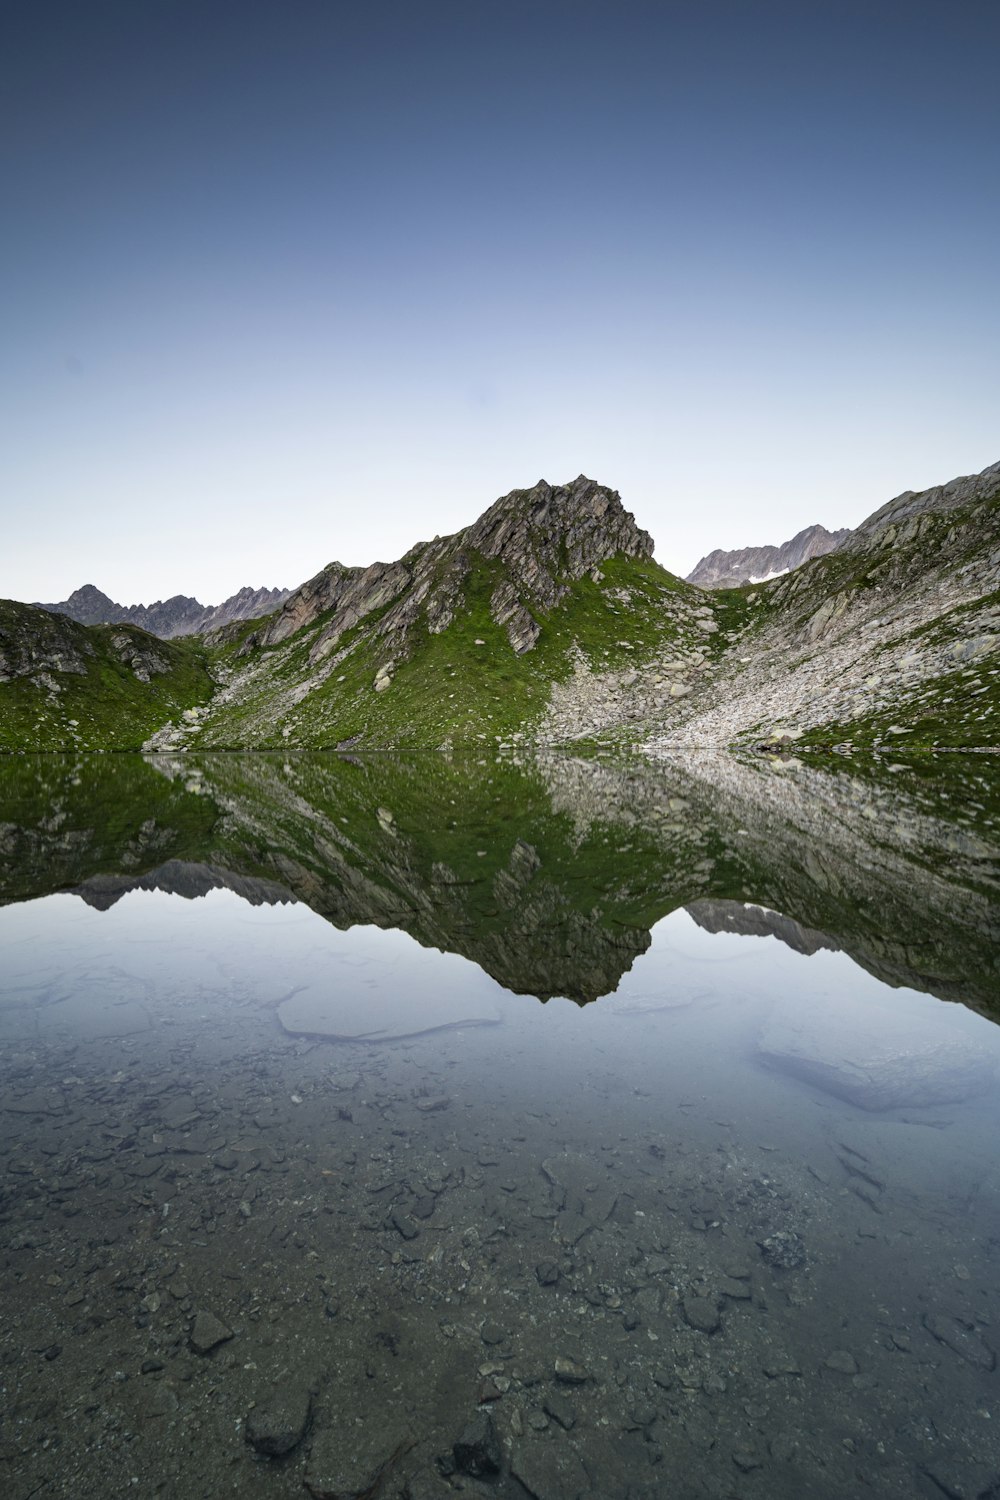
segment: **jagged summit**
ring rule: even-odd
[[[582,475],[566,485],[553,486],[541,479],[530,489],[513,491],[495,501],[473,524],[457,533],[414,546],[399,561],[355,569],[332,563],[290,596],[275,619],[246,642],[245,650],[278,644],[327,613],[333,612],[311,648],[311,660],[322,661],[348,631],[381,610],[376,629],[387,642],[398,641],[419,622],[433,635],[446,630],[471,580],[491,575],[490,614],[506,631],[516,654],[532,649],[541,631],[537,615],[558,606],[572,584],[614,556],[651,557],[654,542],[623,506],[618,493]]]
[[[148,605],[141,604],[125,606],[112,600],[93,584],[87,584],[73,592],[66,601],[35,606],[48,612],[64,615],[84,625],[124,623],[134,625],[164,639],[185,635],[203,634],[237,620],[254,619],[274,610],[288,597],[289,590],[245,587],[218,606],[205,606],[192,596],[177,595]]]

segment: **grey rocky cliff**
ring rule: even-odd
[[[124,623],[134,625],[165,640],[183,635],[204,634],[236,621],[260,618],[278,608],[288,598],[289,590],[245,587],[216,607],[203,605],[194,597],[179,595],[148,605],[140,604],[125,606],[115,602],[93,585],[89,584],[74,591],[66,601],[35,606],[47,612],[66,616],[84,625]]]
[[[726,551],[717,549],[701,559],[687,578],[688,582],[707,589],[731,587],[765,580],[787,572],[816,557],[828,554],[842,545],[851,534],[849,528],[831,532],[821,525],[815,524],[804,529],[780,546],[766,545]]]
[[[852,544],[862,544],[883,535],[890,526],[895,526],[930,512],[944,513],[990,499],[1000,485],[1000,462],[996,462],[975,475],[963,476],[921,492],[905,491],[890,501],[870,516],[851,534]]]
[[[6,683],[22,677],[33,677],[55,672],[84,676],[87,672],[87,661],[95,656],[94,647],[84,631],[76,623],[38,611],[28,606],[10,604],[0,612],[0,683]]]

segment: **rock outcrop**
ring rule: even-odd
[[[84,625],[119,623],[131,624],[164,639],[185,635],[205,634],[235,621],[260,618],[278,608],[288,596],[289,590],[245,587],[217,606],[204,606],[194,597],[179,595],[148,605],[141,604],[125,606],[115,602],[92,584],[73,591],[68,600],[52,604],[40,604],[36,607],[52,613],[66,616]]]
[[[831,532],[821,525],[815,524],[804,529],[780,546],[766,545],[726,551],[718,549],[703,557],[687,577],[688,582],[705,589],[725,588],[765,581],[788,572],[813,558],[833,552],[844,543],[851,534],[849,528]]]

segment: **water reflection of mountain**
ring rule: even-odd
[[[156,888],[192,898],[224,886],[252,903],[299,900],[341,930],[361,923],[405,930],[423,945],[466,956],[514,992],[588,1000],[611,991],[649,943],[654,922],[683,905],[708,929],[772,934],[804,953],[839,947],[881,979],[1000,1014],[999,835],[988,769],[951,760],[943,769],[880,777],[703,755],[652,767],[636,760],[602,763],[555,755],[523,767],[489,758],[452,761],[438,755],[365,759],[219,755],[194,762],[115,757],[74,763],[13,761],[0,768],[0,897],[7,902],[72,889],[103,909],[130,890]]]
[[[686,909],[695,922],[706,931],[713,934],[724,933],[749,936],[770,936],[776,938],[797,953],[808,956],[820,951],[839,951],[839,944],[827,934],[805,927],[792,919],[753,903],[708,898],[689,903]]]

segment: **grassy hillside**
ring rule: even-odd
[[[0,601],[0,751],[135,750],[164,722],[208,701],[215,686],[208,670],[208,653],[198,640],[161,641],[130,625],[82,626],[71,620],[12,601]]]
[[[614,557],[572,585],[563,601],[539,617],[542,632],[534,648],[518,656],[506,632],[491,616],[490,601],[502,573],[497,560],[472,557],[461,600],[447,629],[435,634],[420,620],[395,655],[377,631],[378,618],[371,616],[338,639],[336,656],[318,669],[313,654],[330,621],[324,614],[282,643],[240,659],[237,644],[224,648],[223,666],[234,674],[230,686],[218,697],[204,725],[183,731],[183,739],[202,748],[235,748],[249,745],[324,748],[344,744],[430,748],[510,737],[537,721],[546,707],[552,683],[566,680],[581,657],[598,670],[640,668],[664,649],[691,637],[691,623],[684,618],[684,603],[698,594],[649,558]],[[387,685],[377,688],[380,672],[390,666]]]

